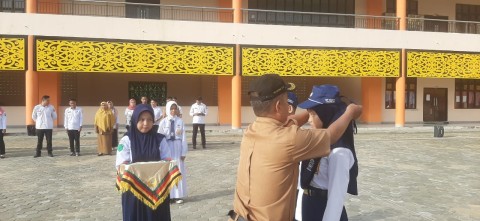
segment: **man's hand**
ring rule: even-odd
[[[357,119],[362,114],[363,108],[361,105],[351,104],[347,106],[346,112],[349,113],[353,120]]]
[[[3,129],[2,132],[4,135],[6,133],[6,129]]]
[[[186,156],[181,156],[181,159],[183,162],[186,158]]]
[[[82,127],[80,127],[78,131],[79,132],[83,131],[82,130]]]

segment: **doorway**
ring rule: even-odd
[[[424,88],[423,109],[423,122],[446,122],[448,114],[448,88]]]

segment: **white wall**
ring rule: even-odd
[[[480,48],[480,35],[467,34],[399,31],[314,27],[269,25],[240,24],[161,20],[151,20],[81,16],[11,13],[0,13],[0,34],[7,35],[24,35],[57,36],[93,38],[162,41],[212,43],[258,45],[321,47],[385,48],[398,49],[396,48],[479,52]]]

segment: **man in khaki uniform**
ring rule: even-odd
[[[299,171],[298,163],[303,160],[327,156],[330,151],[330,143],[336,142],[349,124],[351,120],[357,118],[361,113],[361,106],[350,105],[343,116],[341,117],[327,129],[303,129],[299,128],[310,119],[314,125],[319,120],[314,111],[305,112],[288,119],[289,111],[287,92],[290,88],[277,74],[268,74],[260,77],[251,83],[249,94],[251,103],[255,114],[257,118],[245,131],[241,144],[240,157],[237,175],[236,191],[234,198],[234,211],[229,212],[230,220],[251,220],[290,221],[294,219],[295,196]]]

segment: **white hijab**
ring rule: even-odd
[[[177,107],[178,110],[178,104],[174,101],[168,101],[166,105],[166,114],[169,119],[173,118],[175,117],[171,115],[170,110],[171,107],[174,103]]]

